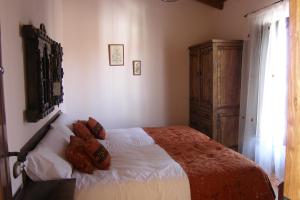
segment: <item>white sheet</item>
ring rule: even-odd
[[[188,178],[186,174],[179,164],[174,161],[163,149],[154,143],[153,139],[146,134],[141,128],[136,128],[134,129],[117,129],[108,131],[108,136],[106,141],[101,141],[107,148],[112,157],[110,170],[106,171],[95,171],[93,175],[85,174],[74,170],[72,177],[77,179],[75,195],[75,200],[190,200],[190,190]]]
[[[106,140],[108,140],[114,144],[125,145],[129,144],[133,145],[140,146],[155,144],[155,143],[152,137],[151,137],[141,128],[130,128],[126,129],[115,129],[107,130],[107,136]]]

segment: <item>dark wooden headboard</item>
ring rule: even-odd
[[[19,154],[17,158],[19,162],[23,162],[25,161],[28,154],[31,151],[35,148],[44,137],[47,133],[50,128],[51,123],[52,123],[59,117],[62,112],[60,111],[58,111],[42,128],[35,133],[33,137],[29,139],[27,143],[22,147]]]

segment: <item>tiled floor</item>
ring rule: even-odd
[[[272,186],[276,196],[276,200],[281,200],[279,199],[278,198],[278,194],[279,190],[278,186],[280,185],[282,181],[281,181],[277,178],[274,176],[269,176],[269,178],[271,182]]]

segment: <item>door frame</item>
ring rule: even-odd
[[[3,199],[8,200],[12,200],[12,193],[11,184],[10,173],[9,160],[7,156],[5,155],[8,155],[8,149],[7,138],[6,129],[5,108],[4,100],[3,83],[3,76],[4,70],[2,66],[2,61],[1,40],[1,25],[0,28],[0,155],[1,153],[0,157],[0,186],[3,193]]]

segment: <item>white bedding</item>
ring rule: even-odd
[[[148,135],[142,128],[129,128],[127,129],[115,129],[107,130],[107,135],[106,140],[102,140],[101,143],[107,143],[108,146],[109,144],[108,150],[114,152],[118,151],[122,151],[124,149],[128,148],[128,145],[139,146],[151,145],[155,144],[153,138]]]
[[[107,131],[107,140],[100,142],[106,146],[112,157],[110,169],[107,171],[95,171],[93,175],[85,174],[74,170],[72,177],[77,179],[76,184],[75,199],[78,200],[190,200],[190,190],[188,178],[186,174],[179,164],[174,161],[163,149],[154,143],[153,139],[149,136],[140,128],[134,128],[130,129],[116,129]]]

